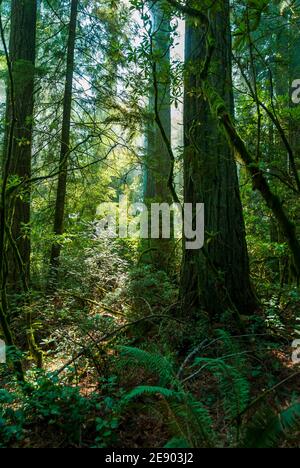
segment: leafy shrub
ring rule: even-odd
[[[177,301],[177,289],[165,272],[155,270],[151,265],[143,265],[135,268],[130,272],[126,293],[128,300],[132,302],[135,310],[142,311],[147,314],[152,311],[164,309]]]
[[[63,441],[65,446],[74,446],[91,445],[98,448],[108,447],[116,438],[116,432],[119,422],[118,406],[119,390],[115,391],[115,386],[112,380],[102,384],[100,391],[88,397],[81,395],[78,387],[68,386],[49,376],[41,374],[36,380],[34,386],[27,387],[24,394],[15,394],[6,390],[0,390],[0,448],[8,448],[16,442],[20,442],[33,429],[39,428],[41,433],[50,435]]]
[[[17,395],[2,388],[0,391],[0,448],[5,448],[11,444],[22,439],[23,435],[24,414],[22,410],[16,407],[16,403],[18,398]]]

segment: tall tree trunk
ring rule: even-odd
[[[249,265],[242,208],[240,197],[236,165],[233,153],[224,135],[219,128],[217,119],[213,116],[207,100],[202,93],[202,81],[201,70],[207,56],[206,35],[202,27],[188,21],[186,27],[186,61],[188,69],[188,76],[186,80],[184,125],[185,131],[184,179],[186,203],[205,203],[205,224],[206,238],[205,247],[201,250],[186,250],[184,242],[184,254],[181,291],[184,311],[196,316],[202,307],[213,316],[229,308],[244,314],[252,314],[257,305],[249,277]],[[214,51],[207,80],[211,86],[224,100],[233,115],[234,108],[233,101],[231,55],[231,37],[229,21],[229,0],[221,2],[217,14],[215,9],[210,12],[211,30],[215,43]]]
[[[9,49],[13,84],[13,97],[12,99],[11,83],[8,84],[6,117],[7,123],[7,128],[4,139],[4,152],[6,159],[9,148],[9,136],[11,129],[11,120],[15,119],[13,134],[13,144],[11,150],[10,161],[8,165],[8,177],[17,177],[20,181],[31,177],[32,124],[33,123],[34,91],[35,60],[36,52],[36,32],[37,4],[36,0],[12,0],[11,9],[11,25]],[[30,214],[30,189],[28,188],[20,192],[11,200],[9,209],[8,222],[13,240],[18,250],[23,266],[22,270],[28,284],[30,276],[30,236],[29,232]],[[9,284],[11,288],[18,289],[20,285],[20,268],[14,249],[8,248],[8,256]],[[13,105],[15,114],[13,117]]]
[[[67,189],[67,174],[69,162],[70,148],[70,128],[71,118],[72,96],[75,51],[76,33],[78,9],[78,0],[71,0],[71,9],[68,40],[67,53],[66,81],[65,85],[64,102],[60,158],[60,163],[59,167],[60,171],[58,180],[56,200],[54,226],[54,233],[57,237],[64,233],[64,226],[65,208]],[[60,263],[61,245],[58,240],[52,247],[50,262],[51,268],[51,278],[56,277]]]
[[[153,20],[152,51],[153,59],[151,91],[150,95],[149,104],[151,119],[148,125],[147,132],[147,146],[146,165],[144,183],[144,197],[146,204],[150,207],[151,203],[172,203],[172,198],[168,183],[171,167],[170,155],[162,134],[162,128],[168,141],[171,142],[171,115],[170,92],[170,49],[171,45],[170,16],[167,5],[161,2],[157,2],[152,9]],[[153,265],[158,269],[167,271],[168,269],[172,246],[172,241],[169,239],[151,239],[149,246],[151,250],[151,256]]]
[[[8,190],[10,182],[23,182],[31,178],[31,162],[32,130],[34,99],[34,83],[35,69],[37,0],[13,0],[11,4],[11,23],[9,53],[5,41],[3,25],[1,20],[1,36],[7,62],[9,79],[8,85],[6,115],[7,125],[4,137],[4,155],[2,167],[0,214],[0,284],[1,288],[0,311],[0,320],[4,335],[8,346],[15,346],[15,341],[10,327],[9,306],[7,295],[7,286],[16,291],[22,286],[27,298],[29,290],[30,268],[30,236],[24,230],[24,225],[30,225],[30,191],[29,186],[21,191],[16,191],[8,197]],[[29,348],[38,365],[42,367],[42,356],[36,344],[33,331],[30,312],[26,312],[27,336]],[[21,360],[15,356],[13,360],[18,379],[24,382],[24,377]]]

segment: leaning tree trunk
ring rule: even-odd
[[[4,140],[4,154],[6,159],[10,150],[10,159],[7,169],[9,177],[14,178],[19,182],[30,179],[31,173],[32,127],[33,120],[35,63],[36,49],[36,34],[37,0],[12,0],[11,9],[11,23],[9,53],[12,72],[13,92],[12,98],[12,85],[10,80],[8,84],[6,119],[6,130]],[[19,289],[21,283],[20,279],[21,273],[25,276],[24,280],[28,283],[30,276],[30,235],[29,231],[30,215],[30,191],[28,184],[26,189],[20,190],[10,201],[7,223],[11,232],[11,236],[19,253],[20,258],[23,265],[20,273],[20,264],[16,254],[16,250],[9,247],[7,255],[8,269],[8,279],[10,288]],[[14,119],[12,148],[9,150],[9,143],[12,119]],[[2,170],[5,171],[5,159]]]
[[[64,102],[61,143],[59,171],[60,171],[58,180],[54,224],[54,234],[60,237],[64,232],[64,226],[65,208],[67,189],[67,175],[70,151],[70,128],[71,118],[72,96],[75,51],[76,33],[78,9],[78,0],[72,0],[67,51],[67,59],[66,78],[64,98]],[[57,279],[58,268],[60,264],[61,245],[59,240],[53,244],[52,248],[50,261],[51,275],[52,280]]]
[[[243,216],[236,165],[233,153],[228,144],[225,136],[219,128],[217,119],[213,116],[207,100],[202,93],[202,80],[201,71],[207,55],[207,46],[206,35],[202,27],[188,20],[186,27],[186,62],[188,69],[185,92],[185,113],[184,117],[185,137],[184,171],[185,203],[205,203],[205,225],[206,239],[204,248],[200,250],[186,250],[184,241],[184,254],[181,289],[183,310],[196,317],[202,308],[214,316],[228,309],[232,309],[242,314],[253,313],[257,305],[249,277],[249,265]],[[229,1],[223,0],[218,12],[210,11],[211,33],[216,41],[207,79],[210,85],[225,101],[232,114],[234,107],[233,102],[231,56],[231,38],[229,20]]]
[[[170,49],[171,43],[170,20],[170,16],[167,5],[160,2],[152,7],[153,20],[152,51],[152,59],[153,61],[151,79],[151,87],[149,103],[150,111],[150,120],[147,127],[147,145],[146,164],[144,176],[144,197],[146,204],[150,207],[151,203],[172,203],[172,198],[168,183],[171,167],[170,155],[167,147],[164,138],[171,142],[171,115],[170,92]],[[149,251],[151,254],[152,264],[158,269],[167,271],[172,253],[172,246],[173,244],[171,239],[152,239],[149,243]],[[162,129],[164,133],[163,138]]]

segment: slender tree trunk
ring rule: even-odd
[[[67,59],[66,78],[64,98],[63,120],[62,127],[60,162],[60,172],[58,180],[54,224],[54,233],[57,237],[64,233],[64,226],[65,208],[67,189],[67,175],[70,151],[70,128],[71,118],[72,96],[75,51],[76,33],[78,9],[78,0],[71,0],[71,11],[69,27],[69,31],[67,53]],[[60,263],[61,245],[58,240],[52,247],[50,262],[51,268],[51,277],[56,276]]]
[[[184,241],[184,254],[181,291],[184,311],[192,315],[199,314],[200,309],[204,309],[213,316],[229,308],[244,314],[253,313],[257,305],[249,277],[249,265],[242,208],[240,197],[236,165],[233,153],[212,112],[207,101],[202,92],[201,68],[205,62],[207,49],[206,36],[202,27],[188,21],[186,27],[186,61],[188,69],[188,76],[186,80],[184,126],[185,124],[185,150],[184,161],[185,203],[205,203],[205,226],[206,236],[205,247],[201,250],[186,250]],[[233,102],[231,56],[231,38],[229,22],[229,2],[224,0],[217,13],[212,10],[210,17],[212,34],[216,43],[207,80],[212,88],[223,98],[232,115],[234,107]]]
[[[15,122],[13,134],[13,142],[8,170],[9,177],[17,177],[19,181],[31,178],[32,126],[33,122],[34,92],[35,58],[36,54],[36,32],[37,4],[36,0],[12,0],[11,9],[11,25],[9,49],[14,87],[14,102]],[[12,237],[19,252],[23,265],[23,272],[29,284],[30,270],[30,188],[18,192],[10,202],[8,218],[8,223],[11,230]],[[20,270],[15,253],[12,248],[8,248],[8,279],[10,288],[19,289],[20,285]],[[11,92],[11,83],[8,84],[6,117],[7,127],[4,139],[4,152],[6,159],[9,145],[9,135],[13,116]]]
[[[170,92],[170,49],[171,43],[170,20],[170,15],[165,4],[159,2],[152,7],[153,21],[152,52],[153,57],[152,78],[152,86],[149,103],[151,119],[148,125],[147,134],[147,146],[146,165],[144,183],[144,198],[146,203],[150,208],[151,203],[172,203],[172,198],[168,183],[171,167],[170,155],[158,124],[159,121],[169,142],[171,142],[171,115]],[[163,239],[153,240],[148,244],[151,252],[152,264],[158,269],[168,271],[169,262],[172,251],[173,242],[169,239]]]

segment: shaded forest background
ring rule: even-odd
[[[1,0],[0,9],[1,198],[0,203],[0,337],[6,345],[6,363],[0,364],[0,447],[47,448],[165,447],[170,448],[227,447],[259,448],[266,447],[299,448],[300,424],[299,382],[300,230],[300,136],[300,2],[296,0],[189,0],[93,0]],[[186,249],[189,239],[147,239],[99,236],[100,204],[117,203],[125,194],[131,203],[205,204],[205,246],[199,250]]]

